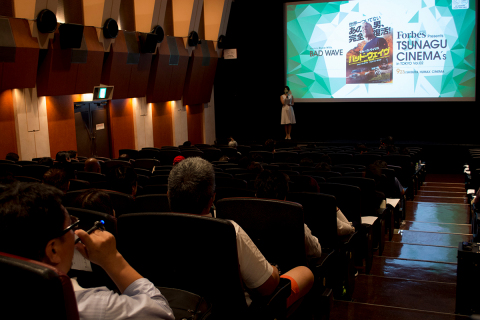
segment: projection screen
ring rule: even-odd
[[[286,83],[290,88],[297,102],[372,101],[398,100],[415,101],[451,100],[456,101],[475,101],[476,85],[476,0],[358,0],[354,1],[323,1],[291,2],[285,4],[285,42]]]

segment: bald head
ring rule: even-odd
[[[89,158],[85,161],[85,165],[84,169],[86,172],[90,172],[101,173],[101,168],[100,164],[98,160],[94,158]]]

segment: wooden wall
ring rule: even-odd
[[[1,92],[0,93],[0,130],[1,134],[0,143],[0,159],[5,159],[6,154],[11,152],[18,153],[17,149],[17,145],[15,127],[15,123],[12,90],[6,90]]]
[[[135,138],[133,116],[132,99],[120,99],[118,100],[111,100],[108,105],[109,113],[109,121],[111,145],[111,153],[112,158],[118,158],[120,149],[135,149]]]
[[[152,121],[153,125],[154,147],[160,148],[163,146],[171,146],[174,144],[173,133],[173,125],[172,102],[165,102],[163,103],[156,103],[152,104]]]

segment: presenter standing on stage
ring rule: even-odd
[[[285,139],[291,139],[291,135],[292,125],[296,123],[295,117],[293,109],[294,99],[288,86],[284,86],[284,94],[280,96],[282,105],[281,124],[285,126],[285,131],[286,135]]]

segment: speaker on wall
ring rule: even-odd
[[[197,32],[193,31],[191,31],[188,37],[188,45],[192,47],[195,47],[199,42],[199,37]]]
[[[103,28],[103,33],[105,38],[116,38],[118,34],[118,26],[117,21],[111,18],[108,18],[105,22]]]
[[[140,33],[140,37],[141,51],[144,53],[154,53],[157,45],[159,43],[158,41],[158,37],[156,34],[152,33]]]
[[[57,20],[56,16],[51,10],[47,9],[42,9],[39,13],[36,20],[37,24],[37,29],[42,33],[52,33],[56,30],[57,26]]]
[[[163,28],[160,26],[158,25],[154,27],[151,32],[152,33],[157,35],[157,42],[160,43],[162,42],[165,36]]]
[[[83,35],[84,27],[83,25],[77,24],[66,23],[60,25],[59,28],[60,40],[60,44],[62,49],[75,48],[80,48],[82,44]]]

